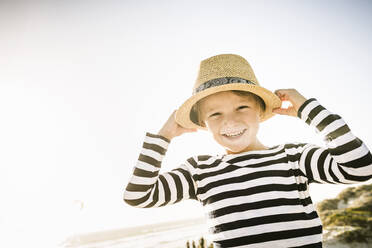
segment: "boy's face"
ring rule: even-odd
[[[208,129],[213,135],[214,139],[227,150],[227,153],[238,153],[257,149],[259,143],[256,137],[258,131],[261,115],[261,111],[257,103],[251,98],[244,96],[240,96],[228,91],[213,94],[201,100],[200,105],[200,111],[201,117]]]

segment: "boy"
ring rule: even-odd
[[[170,117],[158,134],[147,133],[141,154],[129,183],[124,193],[124,199],[128,204],[138,207],[159,207],[186,199],[197,199],[204,207],[214,247],[322,247],[322,229],[321,222],[313,206],[308,190],[308,184],[312,182],[323,183],[355,183],[365,181],[372,178],[372,155],[363,142],[352,134],[349,128],[340,116],[331,113],[317,102],[315,98],[307,99],[293,89],[280,89],[273,93],[259,85],[249,64],[243,57],[231,54],[222,54],[206,59],[201,62],[198,76],[192,96],[176,111]],[[268,148],[256,138],[260,122],[272,117],[275,113],[298,117],[317,130],[325,138],[326,148],[300,143],[284,144]],[[193,132],[199,129],[211,131],[215,140],[226,149],[226,154],[215,156],[206,155],[189,158],[184,164],[168,173],[159,174],[162,159],[171,140],[175,137],[187,132]],[[287,109],[281,109],[281,102],[285,100],[291,102],[292,106]]]

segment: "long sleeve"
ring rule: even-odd
[[[170,141],[162,136],[149,133],[146,134],[141,153],[134,169],[133,174],[124,192],[124,201],[130,205],[141,208],[158,207],[175,203],[187,199],[196,199],[194,184],[186,164],[183,164],[177,168],[169,172],[159,174],[163,158],[167,150]]]
[[[298,112],[298,116],[309,125],[315,128],[316,132],[321,135],[324,139],[326,146],[325,148],[310,144],[304,144],[298,148],[300,156],[299,161],[300,170],[304,173],[310,182],[346,184],[366,181],[372,178],[372,157],[370,152],[366,145],[358,137],[354,136],[350,129],[343,119],[338,115],[332,113],[319,104],[315,98],[310,98],[300,108]]]

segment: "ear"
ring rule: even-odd
[[[264,116],[264,111],[260,110],[259,113],[260,120],[262,120]]]
[[[208,125],[206,121],[202,120],[200,124],[202,126],[208,130],[210,130]]]

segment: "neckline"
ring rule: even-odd
[[[239,153],[235,154],[222,154],[218,155],[219,158],[224,161],[232,159],[238,157],[253,154],[267,154],[271,152],[276,149],[281,150],[284,145],[285,144],[280,144],[282,145],[277,145],[269,147],[268,149],[260,150],[253,150]]]

